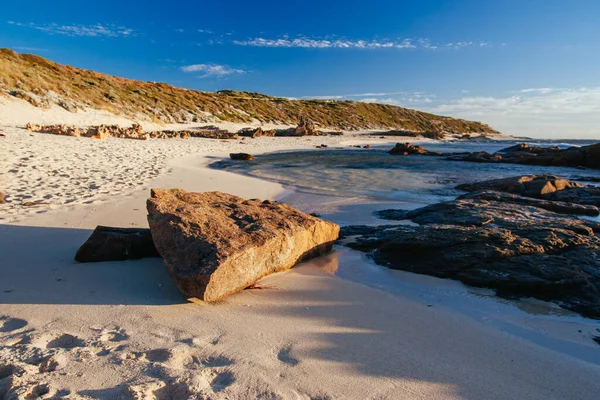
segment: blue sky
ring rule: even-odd
[[[58,62],[134,79],[161,81],[182,87],[211,91],[223,89],[244,90],[295,98],[328,98],[387,103],[486,122],[508,134],[551,137],[600,139],[600,23],[600,2],[584,0],[558,1],[552,0],[444,1],[440,0],[302,1],[123,1],[31,1],[3,3],[0,25],[0,46],[41,55]]]

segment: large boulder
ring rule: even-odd
[[[482,198],[466,199],[432,205],[416,210],[396,213],[395,219],[408,219],[421,226],[410,226],[402,225],[374,227],[351,226],[342,228],[342,235],[354,235],[354,242],[347,243],[351,247],[366,252],[379,264],[393,268],[444,278],[457,279],[470,285],[495,289],[502,296],[534,297],[539,299],[558,302],[561,306],[594,318],[600,318],[600,224],[570,216],[557,214],[538,207],[488,200]]]
[[[151,233],[149,229],[134,228],[118,228],[101,226],[97,226],[90,237],[87,240],[78,250],[75,256],[75,260],[82,263],[91,262],[120,261],[153,257],[160,257],[154,245]]]
[[[265,275],[290,268],[303,260],[329,251],[339,232],[339,226],[301,212],[284,204],[272,201],[246,200],[229,194],[217,192],[193,193],[178,189],[153,189],[147,203],[149,225],[155,245],[178,287],[185,296],[198,298],[207,301],[213,301],[248,287]]]

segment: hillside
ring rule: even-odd
[[[320,127],[351,130],[364,129],[396,129],[417,132],[481,133],[494,134],[498,133],[486,124],[441,116],[395,106],[347,101],[313,100],[291,100],[254,93],[226,90],[213,93],[177,88],[164,83],[146,82],[126,79],[55,63],[35,55],[17,53],[9,49],[0,49],[0,94],[14,96],[25,100],[38,107],[49,107],[56,104],[72,112],[88,107],[124,115],[142,121],[151,121],[165,123],[212,122],[219,120],[234,122],[266,122],[295,124],[302,115]]]

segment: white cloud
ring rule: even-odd
[[[274,39],[256,38],[243,41],[233,40],[234,44],[245,46],[264,47],[297,48],[337,48],[374,49],[389,48],[406,49],[417,48],[410,39],[406,39],[399,41],[391,41],[385,40],[381,41],[373,40],[369,41],[365,40],[339,40],[317,39],[301,38],[291,39],[284,37],[285,38]]]
[[[210,64],[194,64],[181,67],[181,71],[188,73],[196,72],[200,72],[204,73],[199,78],[215,77],[219,77],[236,74],[242,74],[247,72],[241,69],[235,69],[230,67],[226,65]]]
[[[492,44],[488,42],[483,42],[464,41],[436,44],[425,38],[419,39],[412,39],[408,38],[395,40],[384,39],[380,40],[355,40],[320,38],[315,38],[299,37],[292,40],[287,34],[277,38],[267,38],[259,37],[246,40],[234,40],[233,43],[237,45],[259,47],[290,48],[329,48],[352,49],[423,49],[427,50],[458,49],[475,46],[482,47],[492,47]]]
[[[506,96],[468,97],[439,102],[426,110],[431,112],[469,119],[480,120],[507,134],[543,137],[568,138],[580,137],[600,140],[600,87],[584,88],[543,88],[523,89]]]
[[[7,23],[16,26],[30,28],[49,33],[71,36],[90,37],[122,37],[135,36],[135,31],[125,27],[106,24],[86,25],[63,25],[54,23],[42,25],[31,23],[26,23],[11,21]]]

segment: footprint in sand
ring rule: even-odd
[[[19,369],[16,366],[9,364],[0,367],[0,381],[13,375],[19,373]]]
[[[129,337],[123,329],[117,327],[113,329],[104,329],[100,331],[100,341],[107,342],[118,342],[123,341],[128,339]]]
[[[222,355],[219,355],[215,356],[210,356],[199,362],[204,367],[209,368],[213,368],[229,366],[235,363],[232,359],[231,359]]]
[[[46,348],[50,349],[51,348],[58,348],[69,349],[79,347],[84,347],[84,342],[80,339],[75,336],[68,334],[63,334],[51,340],[46,344]]]
[[[280,349],[277,355],[278,360],[282,362],[291,366],[295,366],[299,363],[298,359],[294,358],[291,354],[292,347],[293,346],[289,345]]]
[[[232,372],[228,371],[216,375],[210,384],[211,387],[214,392],[217,393],[225,389],[229,386],[235,382],[235,377]]]
[[[17,318],[5,317],[0,317],[0,332],[10,332],[23,328],[29,323],[25,320]]]
[[[154,362],[159,362],[163,363],[168,361],[171,357],[172,353],[169,349],[161,348],[159,349],[155,349],[147,351],[144,353],[144,357],[149,361]]]

